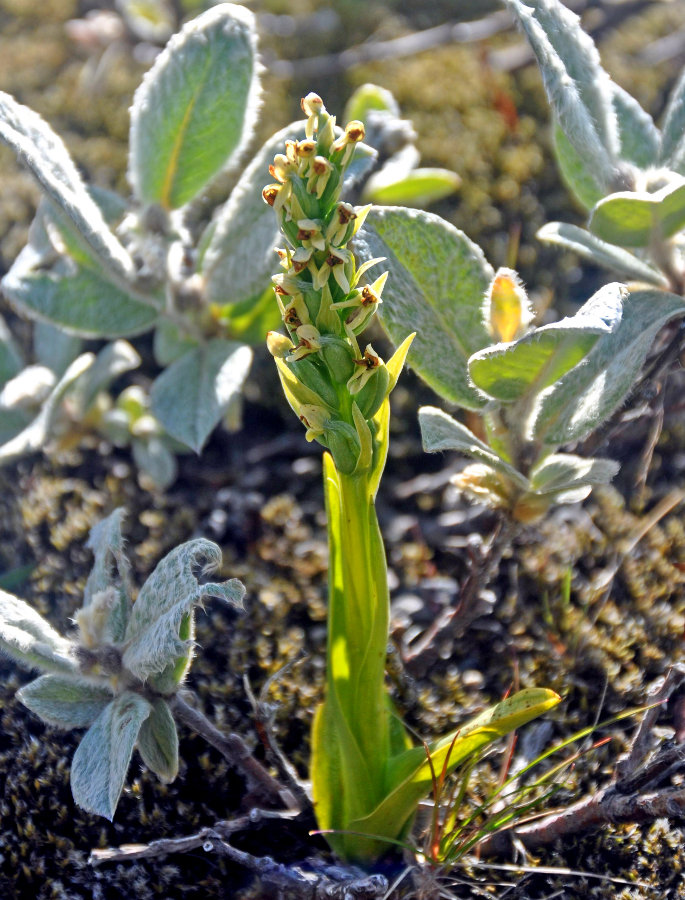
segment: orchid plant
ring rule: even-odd
[[[382,260],[370,257],[360,267],[348,245],[365,221],[370,207],[356,208],[341,199],[344,174],[365,134],[362,122],[353,120],[340,130],[317,94],[308,94],[301,103],[307,119],[304,140],[286,142],[283,153],[276,154],[270,172],[276,180],[264,189],[264,200],[275,209],[286,244],[279,252],[283,271],[272,278],[286,334],[270,332],[268,341],[288,403],[306,428],[306,437],[324,446],[324,480],[330,553],[326,698],[316,711],[312,732],[311,780],[317,822],[340,857],[368,864],[406,836],[419,803],[432,789],[434,768],[452,771],[484,746],[556,705],[560,698],[548,689],[524,689],[428,746],[414,745],[386,691],[384,672],[388,639],[389,597],[385,555],[374,503],[386,460],[389,434],[389,395],[397,381],[414,335],[406,335],[392,358],[384,363],[370,343],[362,349],[358,340],[380,307],[386,286],[387,272],[363,286],[359,280]]]

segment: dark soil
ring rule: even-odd
[[[126,535],[139,586],[160,558],[179,542],[202,535],[218,542],[224,553],[223,576],[242,578],[249,592],[244,616],[213,606],[198,621],[198,651],[189,682],[205,711],[221,729],[237,731],[264,757],[242,681],[247,675],[254,691],[290,663],[269,690],[278,742],[306,778],[311,717],[324,683],[326,552],[320,453],[279,400],[275,374],[265,353],[259,357],[239,434],[216,433],[201,458],[183,456],[179,479],[164,495],[141,488],[128,454],[98,443],[46,459],[32,459],[0,472],[0,573],[18,572],[18,583],[10,588],[64,631],[79,602],[91,562],[85,543],[90,526],[120,504],[128,508]],[[602,451],[625,464],[618,482],[581,506],[557,508],[542,525],[521,530],[468,620],[456,618],[455,633],[442,639],[427,669],[413,676],[393,666],[392,690],[408,723],[422,736],[436,736],[517,685],[555,688],[565,701],[518,745],[538,749],[644,702],[646,687],[681,657],[685,618],[685,531],[681,505],[652,526],[629,551],[630,541],[661,498],[685,484],[682,375],[673,381],[667,398],[665,427],[643,492],[633,485],[649,427],[649,413],[617,431]],[[73,803],[67,775],[77,736],[46,728],[13,699],[16,689],[31,677],[0,660],[0,896],[11,898],[185,898],[270,898],[278,895],[245,871],[202,849],[153,861],[91,867],[86,863],[90,849],[185,835],[251,808],[243,779],[197,736],[182,731],[180,777],[170,786],[161,785],[135,756],[114,823],[82,813]],[[482,55],[470,48],[444,48],[428,57],[355,70],[337,83],[317,86],[332,109],[359,82],[376,79],[392,88],[421,135],[424,163],[457,167],[466,182],[461,204],[437,209],[482,242],[495,265],[501,263],[521,221],[525,223],[519,257],[528,281],[539,288],[558,289],[556,304],[587,299],[597,272],[579,287],[577,260],[537,254],[532,237],[544,213],[576,220],[548,158],[544,104],[534,70],[483,79]],[[379,516],[387,547],[393,602],[393,643],[400,657],[446,606],[457,605],[470,568],[498,526],[495,514],[465,502],[448,483],[463,462],[421,452],[415,410],[436,398],[408,373],[393,394],[394,425],[388,467],[379,498]],[[684,898],[685,846],[680,824],[662,819],[649,826],[622,826],[584,835],[527,860],[531,873],[463,867],[446,874],[419,868],[403,882],[397,897],[618,898]],[[66,1],[47,5],[0,3],[0,16],[16,55],[0,50],[0,84],[43,112],[72,136],[74,152],[92,176],[110,184],[120,179],[126,128],[120,116],[139,77],[135,65],[107,76],[112,117],[95,101],[82,119],[73,89],[85,59],[63,51],[62,20],[86,10]],[[237,847],[287,863],[331,860],[321,839],[308,836],[309,822],[267,821],[233,838]],[[613,740],[579,757],[554,804],[570,803],[607,783],[637,721],[628,719],[602,732]],[[338,1],[335,12],[356,24],[350,40],[391,36],[410,25],[438,24],[417,4],[371,4]],[[6,265],[20,247],[34,195],[27,178],[14,175],[2,215],[2,261]],[[608,62],[619,68],[636,30],[657,35],[672,27],[678,2],[659,6],[667,25],[657,26],[650,8],[625,36],[620,28],[606,38]],[[270,132],[289,118],[302,85],[274,82],[267,105]],[[34,28],[53,63],[35,74],[18,49],[18,36]],[[471,801],[497,783],[504,748],[474,775]],[[311,13],[316,3],[262,4],[272,13]],[[642,70],[623,64],[621,82],[634,91]],[[502,119],[502,91],[515,102],[517,120]],[[641,87],[649,104],[661,95],[646,76]],[[660,718],[661,737],[670,738],[673,724],[667,709]],[[672,77],[667,64],[649,73],[662,85]],[[403,861],[388,862],[388,877],[402,873]],[[324,49],[336,49],[335,34],[319,38]],[[63,73],[52,93],[45,89],[57,69]],[[107,119],[107,142],[95,141]]]

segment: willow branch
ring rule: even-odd
[[[180,695],[176,694],[169,704],[176,717],[220,752],[227,762],[239,770],[246,776],[250,788],[261,802],[269,803],[277,802],[288,807],[296,806],[296,802],[290,791],[270,774],[253,756],[248,746],[239,735],[232,733],[227,735],[218,730],[202,713],[185,702]]]

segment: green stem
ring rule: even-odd
[[[386,795],[388,762],[391,754],[391,715],[384,680],[389,614],[389,600],[385,554],[374,506],[375,479],[372,470],[349,476],[338,472],[330,455],[324,456],[324,478],[328,523],[329,549],[329,588],[327,682],[326,698],[316,715],[313,731],[312,780],[317,819],[322,829],[345,830],[353,821],[369,814]],[[342,858],[362,858],[365,852],[358,845],[361,839],[350,835],[331,835],[328,840]]]
[[[337,692],[353,733],[371,769],[382,769],[373,773],[375,781],[383,782],[385,754],[382,749],[387,745],[387,706],[384,676],[388,634],[389,610],[386,559],[367,474],[357,475],[339,475],[340,529],[335,538],[340,559],[339,576],[329,586],[328,688]]]

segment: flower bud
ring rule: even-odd
[[[314,92],[310,92],[307,96],[301,99],[301,108],[305,115],[310,116],[317,115],[321,112],[325,111],[325,106],[320,96]]]
[[[292,352],[294,348],[290,339],[279,332],[269,331],[266,337],[267,348],[273,357],[282,359]]]
[[[325,107],[321,98],[313,92],[301,99],[301,107],[304,114],[308,117],[305,129],[306,137],[311,140],[318,127],[319,123],[319,116],[326,113]]]
[[[496,342],[512,342],[525,334],[533,318],[533,314],[527,295],[518,275],[513,269],[499,268],[486,294],[483,306],[484,325]]]
[[[330,380],[326,371],[312,357],[310,356],[290,362],[290,369],[299,382],[319,397],[324,404],[333,409],[338,408],[339,400],[337,392]]]
[[[337,468],[343,474],[352,474],[356,468],[361,450],[359,438],[354,427],[345,422],[337,420],[331,420],[324,430],[323,436]]]
[[[385,365],[381,365],[372,371],[371,376],[360,390],[355,395],[355,401],[365,419],[371,419],[376,413],[385,399],[389,391],[389,374]]]
[[[451,479],[453,485],[464,492],[494,508],[509,508],[514,488],[510,481],[488,465],[477,463],[469,465]]]
[[[353,374],[355,368],[353,358],[353,353],[348,343],[340,338],[328,334],[322,342],[321,354],[327,366],[333,380],[338,384],[345,384]]]

